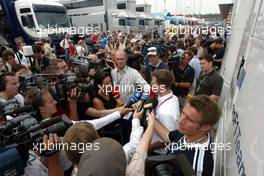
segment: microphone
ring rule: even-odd
[[[135,103],[139,100],[140,100],[141,96],[141,93],[140,92],[136,92],[136,93],[132,95],[129,101],[130,102],[127,102],[125,107],[129,107]]]
[[[141,98],[141,103],[138,109],[137,108],[137,112],[140,112],[143,108],[144,105],[147,100],[148,98],[149,100],[149,95],[147,93],[143,93],[142,97]]]
[[[116,99],[120,97],[120,93],[118,87],[113,87],[112,92],[113,98],[115,98]]]
[[[155,97],[149,97],[145,103],[144,107],[144,111],[145,109],[147,113],[149,112],[153,112],[151,111],[156,108],[158,104],[158,99]]]

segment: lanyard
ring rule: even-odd
[[[121,77],[120,75],[120,79],[118,79],[118,72],[116,72],[117,81],[117,85],[120,85],[121,82],[125,74],[126,74],[127,69],[126,67],[124,71],[122,71]]]
[[[157,111],[160,106],[167,101],[173,97],[173,95],[169,97],[162,102],[156,107],[155,111]]]

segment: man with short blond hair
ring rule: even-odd
[[[179,119],[178,126],[177,130],[171,131],[167,130],[158,120],[155,120],[154,125],[155,130],[160,135],[164,142],[169,143],[165,146],[167,151],[174,155],[183,154],[187,157],[194,170],[197,175],[213,175],[214,161],[212,151],[215,148],[211,148],[211,138],[209,132],[220,119],[221,112],[217,104],[211,99],[207,96],[196,96],[188,99],[183,109]],[[179,168],[174,168],[176,172],[175,175],[178,176],[182,176],[183,174]]]

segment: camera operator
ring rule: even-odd
[[[186,156],[190,163],[193,163],[193,167],[197,174],[206,175],[212,175],[213,171],[214,163],[213,157],[211,151],[210,145],[212,141],[209,132],[218,121],[220,117],[221,112],[219,108],[216,103],[207,96],[197,96],[189,99],[186,103],[182,111],[178,124],[178,128],[174,131],[170,131],[165,128],[158,120],[155,120],[154,125],[155,130],[161,137],[164,141],[171,144],[166,146],[166,150],[169,150],[171,155],[172,154],[176,155],[181,153]],[[178,173],[175,175],[183,175],[183,173],[179,173],[176,169],[174,170]]]
[[[53,99],[52,95],[50,94],[48,90],[42,90],[37,89],[33,90],[30,90],[28,94],[27,92],[26,103],[34,106],[37,112],[37,116],[36,117],[38,121],[49,118],[52,118],[57,111],[57,107],[56,106],[57,102]],[[131,109],[125,108],[124,107],[119,109],[119,112],[115,112],[101,119],[98,119],[91,122],[94,126],[97,129],[102,127],[121,117],[121,114],[126,114]],[[68,161],[63,158],[63,154],[61,154],[61,158],[62,158],[60,161],[65,172],[69,169],[70,169],[71,165]],[[39,160],[35,162],[39,163]]]
[[[62,59],[55,59],[51,60],[49,65],[52,66],[57,66],[58,68],[58,69],[57,73],[60,74],[68,73],[69,72],[69,68],[66,62]]]
[[[19,101],[15,99],[15,96],[18,94],[19,82],[18,78],[14,73],[10,72],[12,73],[4,73],[0,75],[0,105],[1,111],[9,110],[9,109],[14,107],[15,106],[20,105]],[[12,100],[14,100],[14,102],[7,104],[5,104]]]

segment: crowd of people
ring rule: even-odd
[[[37,113],[36,118],[38,122],[63,114],[67,114],[74,124],[67,130],[64,136],[60,138],[55,134],[44,135],[43,144],[51,143],[56,144],[62,142],[67,144],[76,143],[99,145],[99,150],[92,149],[83,151],[79,149],[73,150],[68,149],[62,150],[48,157],[40,157],[36,151],[30,150],[30,157],[35,159],[29,159],[25,171],[25,175],[115,175],[145,176],[145,161],[150,156],[176,155],[181,153],[185,155],[197,175],[212,175],[214,165],[212,152],[208,147],[213,140],[210,134],[211,129],[216,125],[220,117],[220,111],[217,104],[222,90],[223,79],[219,74],[223,60],[225,47],[225,41],[222,37],[213,38],[208,35],[174,35],[164,34],[160,36],[135,32],[126,33],[113,31],[112,33],[104,33],[89,35],[81,38],[77,36],[71,37],[67,33],[59,45],[64,52],[62,58],[57,57],[52,38],[43,39],[32,45],[33,55],[29,57],[24,54],[23,48],[27,45],[22,37],[14,39],[18,47],[14,50],[7,48],[1,48],[0,59],[0,110],[12,108],[7,102],[14,101],[19,106],[32,105]],[[71,87],[66,94],[63,102],[55,95],[59,93],[51,90],[57,85],[48,85],[41,87],[27,85],[28,90],[21,92],[21,86],[26,77],[39,74],[48,75],[55,77],[72,74],[85,79],[86,91],[80,91],[80,86]],[[150,112],[140,109],[140,105],[128,106],[137,91],[157,98],[157,106]],[[181,169],[177,167],[175,175],[183,175]],[[15,117],[0,118],[2,123]],[[182,145],[190,148],[181,149]]]

